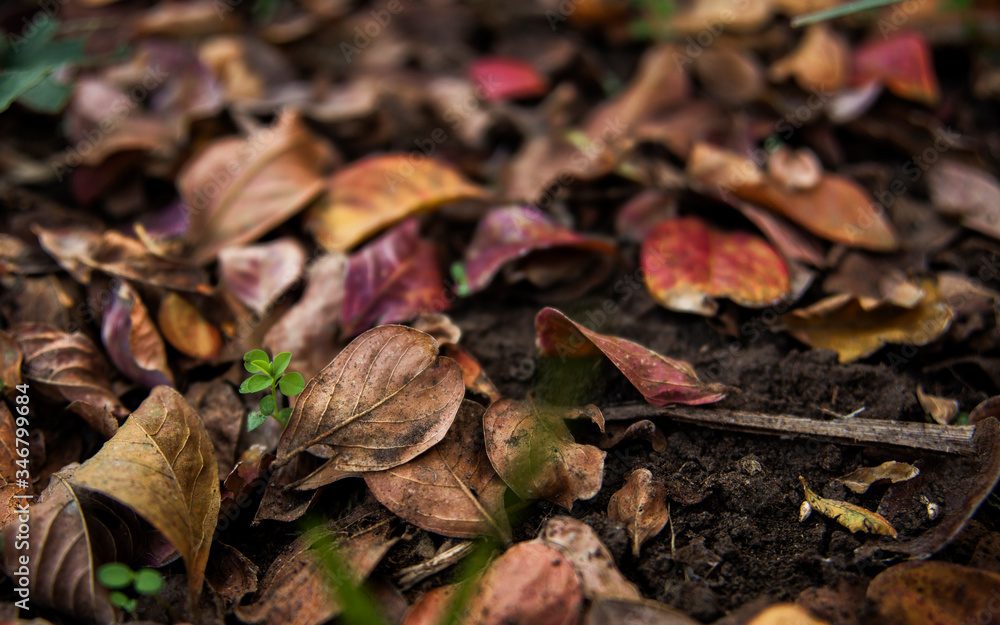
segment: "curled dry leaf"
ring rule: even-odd
[[[104,312],[102,321],[101,336],[109,357],[116,367],[129,378],[140,385],[150,388],[159,385],[173,385],[173,378],[168,365],[164,343],[140,297],[127,282],[119,281],[112,289],[112,299]]]
[[[705,90],[715,99],[727,105],[736,106],[745,105],[757,99],[765,88],[764,72],[753,53],[747,50],[721,46],[714,46],[703,49],[694,59],[694,69]]]
[[[212,588],[227,605],[232,605],[240,602],[243,597],[257,590],[259,569],[252,561],[236,549],[216,539],[212,546],[212,551],[206,572],[206,580]]]
[[[195,306],[179,294],[170,292],[161,301],[157,317],[161,331],[170,344],[184,354],[200,360],[211,360],[217,356],[222,347],[222,338],[218,329],[206,320]]]
[[[220,379],[212,382],[196,382],[190,385],[184,398],[201,418],[212,442],[220,476],[228,474],[233,469],[237,445],[246,415],[246,406],[232,385]]]
[[[547,81],[532,64],[519,59],[504,57],[480,57],[471,64],[468,70],[469,78],[480,86],[485,94],[485,99],[491,101],[500,101],[512,99],[538,97],[544,95],[548,88]]]
[[[558,516],[547,520],[537,539],[533,541],[553,547],[569,560],[579,581],[584,597],[590,600],[602,597],[610,597],[631,600],[639,600],[641,596],[636,586],[629,582],[616,567],[612,556],[591,527],[583,522],[568,516]]]
[[[924,393],[922,387],[918,385],[916,392],[918,400],[925,413],[931,416],[935,422],[944,425],[950,424],[956,418],[959,408],[959,402],[956,400]]]
[[[580,417],[582,413],[600,413],[595,406],[569,409],[537,405],[533,400],[521,401],[502,399],[489,406],[483,419],[487,454],[498,474],[523,499],[547,499],[569,510],[576,499],[590,499],[598,493],[602,484],[605,453],[594,446],[576,444],[563,419]]]
[[[991,417],[1000,419],[1000,396],[994,396],[981,402],[970,412],[969,421],[970,425],[975,425],[982,421]]]
[[[428,531],[459,538],[492,535],[507,539],[510,531],[504,508],[505,484],[496,473],[486,453],[482,429],[484,407],[465,399],[448,433],[442,441],[413,460],[394,468],[365,474],[365,480],[377,500],[396,515]]]
[[[476,358],[462,347],[454,343],[447,343],[442,346],[443,353],[457,362],[461,368],[464,383],[468,391],[476,393],[488,399],[492,403],[499,400],[502,396],[498,389],[489,378]]]
[[[626,530],[632,538],[632,553],[638,558],[641,545],[650,538],[656,536],[665,526],[670,516],[666,507],[666,491],[662,484],[655,483],[651,472],[647,469],[638,469],[632,473],[623,487],[612,495],[608,505],[608,514],[611,519],[625,525]]]
[[[375,326],[409,320],[423,312],[438,312],[447,308],[448,304],[434,244],[419,237],[417,220],[408,220],[371,242],[348,259],[345,275],[345,293],[341,315],[342,333],[349,337]]]
[[[24,356],[22,351],[17,342],[11,334],[7,332],[0,331],[0,391],[5,392],[20,384],[22,380],[21,370]]]
[[[925,345],[937,339],[948,329],[953,317],[952,311],[940,297],[936,285],[931,280],[923,280],[920,285],[926,294],[914,308],[906,308],[890,303],[860,298],[848,294],[834,295],[804,309],[793,311],[780,319],[784,329],[798,339],[811,346],[831,349],[838,352],[840,362],[848,362],[870,355],[888,343],[896,344]]]
[[[350,343],[332,362],[309,381],[297,401],[278,445],[275,469],[306,450],[330,459],[327,464],[341,471],[377,471],[400,465],[414,458],[439,442],[446,434],[462,402],[464,391],[460,367],[450,358],[439,356],[437,343],[427,334],[405,326],[386,325],[367,331]]]
[[[111,439],[76,471],[71,481],[74,485],[104,494],[130,507],[153,525],[180,553],[186,565],[191,596],[199,597],[212,538],[216,526],[220,502],[218,469],[209,436],[200,418],[176,391],[166,386],[157,386]]]
[[[220,281],[237,299],[258,313],[265,313],[278,297],[298,281],[305,266],[306,254],[303,246],[291,237],[284,237],[264,244],[228,247],[220,251],[218,256]]]
[[[460,327],[447,315],[443,313],[430,313],[421,315],[412,322],[411,327],[431,335],[443,350],[446,345],[457,345],[461,337],[462,333]]]
[[[468,182],[453,168],[431,158],[413,159],[410,154],[393,154],[367,158],[351,164],[334,174],[327,183],[329,196],[309,212],[308,225],[320,246],[329,251],[347,251],[383,229],[409,216],[432,210],[443,204],[459,200],[484,197],[484,191]]]
[[[875,81],[881,82],[892,92],[900,97],[935,106],[940,99],[940,93],[928,44],[919,32],[906,32],[890,38],[882,37],[855,49],[853,63],[854,70],[853,83],[857,85]]]
[[[833,480],[842,483],[855,493],[865,493],[872,484],[882,481],[888,481],[895,483],[911,479],[920,474],[919,469],[907,463],[894,461],[887,461],[876,467],[862,467],[848,474]]]
[[[24,378],[30,382],[38,384],[50,397],[61,398],[67,402],[80,401],[119,417],[124,417],[128,412],[111,390],[106,377],[107,368],[94,344],[81,333],[65,333],[47,324],[24,323],[13,326],[10,331],[24,353]],[[104,427],[96,427],[97,431],[106,431]]]
[[[964,226],[994,238],[1000,239],[1000,183],[995,177],[980,169],[948,159],[943,161],[928,172],[928,184],[930,196],[935,208],[945,214],[959,216]]]
[[[878,514],[846,502],[821,498],[809,488],[805,479],[799,476],[799,480],[804,490],[805,500],[812,509],[836,521],[853,533],[859,531],[896,537],[897,532],[888,521]],[[804,520],[810,515],[805,511],[800,518],[800,522]]]
[[[645,438],[650,441],[654,451],[660,452],[665,451],[667,444],[666,437],[651,420],[644,419],[628,425],[617,423],[608,424],[606,433],[598,445],[601,449],[609,449],[622,442],[639,438]]]
[[[358,583],[366,578],[397,540],[388,538],[390,527],[386,522],[368,530],[334,543],[336,534],[331,527],[314,528],[294,541],[271,565],[260,582],[258,596],[253,602],[236,608],[236,615],[246,623],[281,623],[291,625],[318,625],[331,619],[343,610],[338,598],[331,592],[330,575],[322,553],[336,545],[336,556],[350,574],[350,583]]]
[[[260,129],[247,138],[230,137],[217,140],[187,164],[177,177],[177,186],[192,219],[182,243],[193,250],[192,261],[199,265],[211,262],[222,248],[251,242],[297,213],[323,191],[322,171],[334,161],[331,149],[326,143],[311,134],[295,112],[286,112],[281,115],[272,127]]]
[[[594,599],[582,625],[620,625],[626,623],[630,625],[698,625],[699,621],[693,619],[682,612],[658,601],[646,600],[629,600],[618,598],[603,597]]]
[[[823,23],[810,26],[796,49],[789,55],[775,62],[769,69],[769,78],[776,81],[781,81],[792,75],[801,88],[805,90],[820,89],[832,92],[839,91],[850,77],[852,60],[849,45],[845,39]]]
[[[644,396],[650,404],[663,405],[674,403],[697,405],[719,401],[732,389],[719,384],[706,384],[701,382],[690,365],[683,361],[670,359],[628,340],[599,334],[573,321],[560,311],[553,308],[546,308],[538,313],[535,321],[538,345],[543,356],[565,358],[587,357],[602,354],[612,362]]]
[[[790,288],[788,268],[784,260],[763,240],[746,232],[725,232],[715,229],[697,217],[684,217],[663,222],[653,229],[642,245],[640,259],[647,288],[658,303],[673,310],[713,316],[717,310],[716,297],[726,297],[746,307],[766,307],[779,301],[788,294]]]
[[[930,625],[940,623],[983,623],[983,614],[991,617],[998,611],[991,608],[996,604],[997,590],[1000,586],[1000,574],[985,570],[946,562],[924,561],[897,564],[877,575],[868,586],[867,597],[873,604],[879,622],[888,625]]]
[[[466,251],[465,270],[469,292],[477,292],[485,289],[503,266],[536,252],[556,248],[564,248],[594,253],[595,257],[616,255],[616,248],[606,241],[581,235],[559,225],[538,209],[528,206],[515,206],[492,210],[479,223],[472,241]],[[578,275],[585,269],[587,264],[576,259],[574,263]]]

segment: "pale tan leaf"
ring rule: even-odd
[[[580,583],[583,596],[591,600],[601,597],[605,597],[638,600],[641,596],[636,586],[629,582],[618,569],[610,553],[590,526],[576,519],[566,516],[558,516],[548,520],[543,527],[536,541],[554,548],[569,560]]]
[[[866,492],[871,485],[880,481],[888,481],[895,483],[911,479],[920,474],[919,469],[908,463],[893,461],[887,461],[876,467],[862,467],[835,480],[842,483],[853,492],[861,494]]]
[[[652,473],[647,469],[638,469],[631,474],[623,487],[612,495],[608,505],[608,514],[611,519],[624,524],[627,531],[632,538],[632,552],[638,558],[641,545],[647,540],[658,534],[666,526],[669,516],[665,503],[666,491],[662,484],[654,482]]]
[[[951,423],[957,415],[959,408],[959,402],[956,400],[924,393],[922,387],[918,386],[916,392],[918,400],[925,413],[929,415],[938,423],[943,425],[947,425]]]

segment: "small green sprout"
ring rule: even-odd
[[[164,583],[162,575],[156,570],[144,567],[134,572],[127,564],[116,562],[105,564],[98,568],[97,573],[98,582],[110,590],[109,599],[112,605],[128,612],[131,617],[136,620],[137,598],[122,591],[131,588],[136,594],[154,596],[162,589]]]
[[[278,410],[278,389],[286,396],[293,396],[298,394],[304,389],[305,383],[303,376],[297,372],[285,372],[292,356],[290,352],[283,352],[276,355],[272,362],[268,357],[267,353],[258,349],[247,352],[244,357],[244,367],[252,376],[244,381],[239,389],[241,393],[254,393],[267,389],[271,392],[260,400],[258,411],[251,412],[248,416],[248,431],[254,430],[266,421],[268,416],[273,416],[282,426],[286,426],[292,410],[289,406]]]

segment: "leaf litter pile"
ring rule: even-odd
[[[794,24],[797,17],[838,6],[830,0],[347,2],[336,0],[69,0],[49,4],[25,0],[0,7],[0,199],[0,522],[3,528],[0,621],[18,623],[560,624],[967,623],[995,620],[1000,568],[1000,348],[996,309],[1000,283],[1000,65],[993,3],[915,0]]]

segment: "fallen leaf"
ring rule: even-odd
[[[367,158],[351,164],[334,174],[327,183],[330,197],[311,209],[306,223],[319,244],[328,251],[347,251],[383,229],[412,215],[430,211],[444,204],[459,200],[485,197],[484,191],[468,182],[452,167],[430,158],[415,159],[409,154],[391,154]]]
[[[232,470],[235,462],[237,443],[243,428],[247,411],[244,403],[231,384],[220,380],[212,382],[196,382],[190,385],[185,395],[185,400],[200,417],[209,435],[217,462],[219,475],[226,475]]]
[[[940,92],[929,47],[923,36],[916,32],[906,32],[893,37],[885,37],[855,48],[853,61],[854,73],[852,80],[853,84],[860,85],[876,80],[882,83],[893,93],[900,97],[924,103],[933,107],[940,101]]]
[[[531,206],[516,206],[491,210],[479,223],[472,241],[466,251],[464,267],[469,292],[479,292],[486,288],[503,266],[541,250],[564,248],[594,253],[595,258],[602,255],[613,256],[618,250],[610,243],[596,238],[584,236],[560,226],[544,213]],[[578,273],[587,268],[586,263],[574,262]]]
[[[666,450],[667,442],[665,435],[657,427],[653,422],[647,419],[643,419],[627,426],[623,424],[607,424],[607,432],[598,445],[601,449],[609,449],[623,442],[639,438],[645,438],[650,441],[654,451],[662,452]]]
[[[18,487],[16,482],[17,472],[19,468],[16,462],[21,459],[17,451],[15,418],[5,403],[0,402],[0,529],[4,528],[8,523],[16,519],[18,504],[24,501],[15,498],[16,495],[23,495],[27,493],[27,489]],[[27,420],[23,420],[22,426],[27,424]]]
[[[666,220],[676,218],[678,213],[678,197],[674,194],[669,194],[658,189],[648,189],[637,194],[617,211],[615,222],[615,231],[619,237],[634,243],[641,243],[653,227]]]
[[[548,89],[547,81],[532,64],[515,58],[491,56],[477,58],[468,69],[468,77],[484,91],[486,100],[495,102],[514,99],[539,97],[545,94]]]
[[[894,483],[911,479],[917,476],[921,472],[915,467],[907,463],[892,461],[887,461],[876,467],[862,467],[848,474],[833,480],[843,484],[855,493],[865,493],[872,484],[887,480]]]
[[[765,82],[763,69],[752,52],[739,48],[724,46],[704,48],[694,59],[694,70],[705,90],[716,100],[730,106],[745,106],[757,99],[765,89]]]
[[[443,313],[429,313],[427,314],[422,314],[418,317],[410,324],[413,328],[431,335],[443,350],[446,345],[457,345],[461,337],[462,332],[459,326],[447,315]]]
[[[796,625],[829,625],[826,621],[815,618],[803,607],[790,603],[779,603],[767,607],[755,615],[748,621],[747,625]]]
[[[845,294],[829,297],[807,308],[794,311],[782,317],[780,322],[791,335],[811,346],[832,349],[838,352],[840,362],[849,362],[872,354],[886,344],[925,345],[940,337],[949,327],[954,315],[949,307],[939,298],[937,288],[932,281],[924,280],[919,286],[927,293],[917,306],[908,308]]]
[[[803,487],[805,495],[805,501],[816,511],[835,520],[853,533],[859,531],[892,536],[896,538],[897,532],[888,521],[878,514],[846,502],[821,498],[809,488],[804,478],[800,476],[799,480]],[[799,520],[804,520],[808,513]]]
[[[657,535],[665,526],[670,517],[666,507],[666,492],[662,484],[655,483],[651,472],[647,469],[638,469],[631,474],[623,487],[612,495],[608,505],[608,514],[611,519],[625,525],[626,530],[632,538],[632,553],[638,558],[641,545],[649,539]]]
[[[252,561],[236,549],[218,540],[214,540],[206,572],[206,581],[225,603],[228,606],[239,603],[243,597],[257,590],[259,569]]]
[[[852,60],[849,46],[845,38],[822,23],[808,27],[797,48],[790,54],[773,63],[769,69],[768,75],[771,80],[782,81],[791,76],[803,90],[820,89],[833,92],[840,90],[850,77]]]
[[[347,260],[343,254],[333,253],[320,256],[308,269],[308,281],[304,292],[299,301],[270,328],[264,338],[264,344],[272,353],[291,352],[296,360],[296,368],[307,380],[312,378],[318,371],[331,362],[340,350],[336,340],[339,331],[341,310],[344,297],[344,276]]]
[[[457,583],[433,588],[422,594],[405,613],[400,625],[441,625],[451,610],[461,588]]]
[[[813,151],[808,148],[802,148],[794,150],[783,146],[769,155],[767,163],[768,175],[786,190],[791,192],[808,190],[818,185],[823,178],[823,169],[819,159]]]
[[[448,433],[438,444],[409,462],[385,471],[365,473],[365,480],[377,500],[395,514],[425,530],[451,537],[468,538],[484,535],[493,535],[507,539],[510,531],[504,508],[506,485],[493,468],[485,451],[482,428],[484,407],[465,399]]]
[[[285,237],[263,244],[226,247],[220,251],[218,257],[220,282],[240,301],[258,313],[264,314],[276,299],[299,280],[306,263],[306,254],[303,246],[291,237]]]
[[[434,244],[419,237],[417,220],[408,220],[385,233],[349,257],[345,273],[345,294],[341,316],[342,334],[349,337],[375,326],[409,320],[422,313],[438,312],[447,308],[449,303],[446,294]]]
[[[329,459],[328,464],[342,471],[371,471],[388,469],[411,460],[439,442],[444,437],[460,406],[464,393],[460,368],[452,359],[439,356],[437,344],[429,335],[405,326],[386,325],[369,330],[352,341],[332,362],[309,381],[297,401],[279,442],[275,469],[306,450]]]
[[[966,165],[947,158],[928,171],[928,189],[934,207],[943,214],[960,216],[963,226],[1000,240],[1000,182],[993,176],[978,168]]]
[[[217,356],[222,347],[222,338],[218,329],[207,321],[193,304],[177,293],[170,292],[161,301],[157,317],[160,328],[167,341],[175,348],[186,355],[199,360],[211,360]]]
[[[502,395],[487,375],[478,361],[472,354],[457,344],[450,343],[442,345],[443,354],[453,359],[461,366],[464,383],[468,391],[476,393],[488,399],[490,404],[500,399]]]
[[[975,425],[991,417],[1000,419],[1000,396],[993,396],[979,403],[969,414],[969,421],[970,425]]]
[[[918,400],[925,413],[931,416],[935,422],[944,425],[950,424],[956,418],[959,408],[959,402],[956,400],[924,393],[922,387],[918,385],[916,392]]]
[[[663,405],[674,403],[697,405],[719,401],[732,389],[719,384],[705,384],[700,381],[692,368],[686,362],[670,359],[628,340],[599,334],[573,321],[560,311],[553,308],[545,308],[537,314],[535,322],[538,345],[544,357],[577,358],[603,354],[616,366],[643,395],[650,404]]]
[[[888,625],[929,625],[942,623],[974,623],[983,621],[983,615],[991,617],[998,611],[992,609],[1000,583],[1000,574],[989,571],[947,562],[917,561],[898,564],[875,576],[868,586],[867,598],[872,603],[879,622]]]
[[[780,302],[789,292],[789,273],[785,261],[762,239],[744,232],[725,232],[715,229],[697,217],[684,217],[663,222],[653,229],[643,243],[640,256],[644,279],[648,289],[656,301],[669,309],[712,316],[718,308],[713,298],[726,297],[743,306],[761,308]]]
[[[117,417],[123,417],[129,413],[111,390],[106,377],[107,368],[94,344],[84,334],[63,332],[47,324],[22,323],[11,327],[10,332],[24,353],[23,374],[28,383],[36,383],[50,397],[59,398],[67,402],[80,401],[110,413]],[[100,431],[104,428],[94,428]]]
[[[294,541],[270,566],[260,582],[258,595],[252,603],[236,606],[236,615],[245,623],[282,623],[290,625],[318,625],[331,619],[340,613],[343,607],[331,585],[331,575],[319,550],[330,550],[332,545],[336,544],[336,551],[326,556],[337,558],[350,575],[350,579],[343,581],[356,584],[365,579],[398,539],[388,537],[390,525],[383,523],[369,530],[334,542],[336,534],[331,526],[312,529]]]
[[[24,355],[20,347],[12,335],[7,332],[0,331],[0,391],[6,393],[21,383],[22,377],[21,371]]]
[[[620,625],[624,624],[633,625],[698,625],[700,622],[693,619],[682,612],[660,602],[642,599],[635,600],[607,597],[594,599],[582,625]]]
[[[738,210],[764,234],[775,249],[788,261],[800,261],[819,268],[827,266],[825,251],[819,241],[813,236],[792,225],[783,217],[732,196],[727,196],[724,201]],[[795,262],[790,262],[789,267],[789,278],[793,295],[798,292],[794,274]]]
[[[190,224],[182,243],[192,251],[190,257],[195,265],[210,263],[223,248],[251,242],[296,214],[323,191],[322,171],[334,160],[330,146],[311,134],[295,112],[286,112],[279,117],[272,127],[260,129],[247,138],[230,137],[217,140],[185,165],[177,177],[177,186],[188,210]]]
[[[566,516],[557,516],[546,521],[536,541],[554,548],[569,560],[580,583],[580,587],[584,597],[589,600],[605,597],[639,600],[641,596],[636,586],[629,582],[617,568],[612,556],[591,527],[579,520]]]
[[[101,337],[110,359],[116,368],[136,383],[149,388],[159,385],[173,385],[173,377],[168,365],[164,343],[140,297],[126,281],[119,281],[111,287],[111,300],[104,312],[101,327]]]
[[[73,485],[102,493],[130,507],[147,520],[179,551],[186,564],[190,595],[200,597],[205,568],[218,515],[220,498],[218,470],[209,436],[199,417],[176,391],[166,386],[157,386],[111,439],[76,471],[71,480]]]
[[[773,0],[748,0],[741,6],[739,11],[734,11],[731,3],[726,0],[702,0],[681,11],[670,15],[668,22],[670,27],[686,34],[696,35],[702,32],[712,33],[706,26],[726,24],[726,32],[746,33],[755,31],[771,18]]]
[[[557,550],[540,542],[530,541],[516,544],[492,562],[477,585],[466,615],[460,622],[478,625],[506,625],[510,624],[539,625],[574,625],[579,623],[583,607],[583,598],[580,584],[569,561]]]
[[[576,499],[590,499],[598,493],[602,484],[605,453],[594,446],[576,444],[563,419],[579,417],[581,413],[599,412],[595,405],[569,409],[536,405],[533,400],[521,401],[502,399],[490,405],[483,419],[487,454],[500,477],[523,499],[545,499],[569,509]]]

